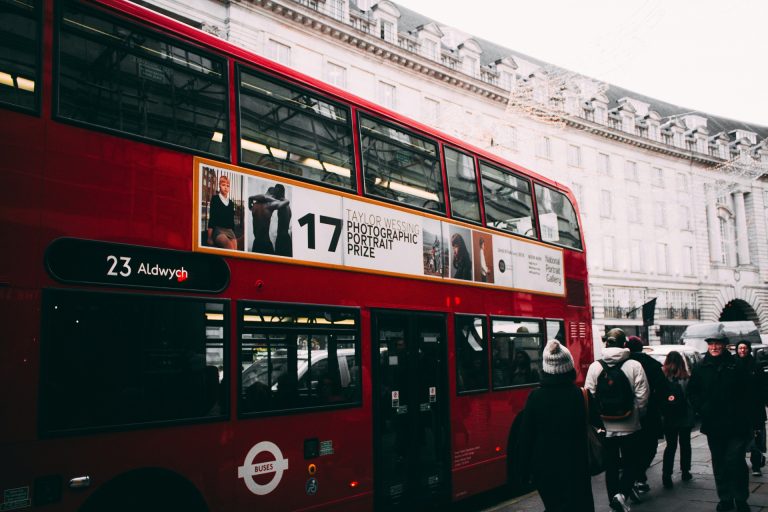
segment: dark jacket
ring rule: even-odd
[[[571,511],[590,512],[594,510],[590,476],[588,472],[585,409],[581,389],[574,384],[575,372],[560,375],[542,374],[540,387],[530,394],[525,408],[517,446],[524,472],[530,474],[547,511]],[[590,409],[595,425],[600,423],[595,403]]]
[[[659,438],[663,436],[662,410],[663,404],[668,395],[668,382],[663,372],[661,363],[649,355],[642,352],[631,352],[628,358],[638,361],[643,367],[649,387],[649,398],[645,416],[641,418],[641,424],[643,429],[647,429]]]
[[[750,378],[746,370],[732,354],[725,350],[722,355],[716,358],[707,353],[701,363],[694,369],[687,389],[691,403],[701,418],[701,432],[707,435],[734,437],[750,435],[753,425],[753,396],[750,387]]]
[[[689,379],[678,379],[674,377],[669,377],[666,383],[678,382],[684,393],[684,399],[683,404],[679,409],[667,407],[663,408],[664,424],[666,430],[692,429],[695,425],[695,415],[692,407],[690,401],[688,389]],[[672,392],[670,385],[670,393]]]
[[[750,379],[750,387],[752,397],[753,423],[756,428],[763,428],[767,418],[766,414],[765,405],[766,378],[762,366],[758,364],[754,357],[750,353],[747,357],[738,359],[739,363],[743,366]]]

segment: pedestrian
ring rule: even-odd
[[[529,395],[524,412],[517,449],[521,458],[523,474],[531,477],[547,512],[564,512],[569,511],[594,512],[594,505],[587,456],[587,425],[584,395],[574,382],[576,376],[573,359],[568,349],[556,340],[549,340],[543,351],[540,386]],[[596,407],[588,407],[592,413],[590,424],[601,425]]]
[[[711,455],[711,461],[719,502],[715,510],[746,512],[750,510],[747,500],[749,495],[749,474],[744,455],[751,440],[754,421],[753,414],[752,394],[749,377],[745,369],[726,348],[727,337],[722,333],[706,339],[707,351],[701,363],[693,369],[688,387],[689,397],[694,408],[701,418],[700,431],[706,435]]]
[[[678,442],[680,446],[680,467],[683,481],[688,481],[692,479],[691,470],[691,431],[695,423],[695,416],[688,398],[687,389],[690,377],[690,372],[683,356],[678,351],[671,351],[666,357],[663,367],[663,371],[668,383],[668,395],[665,400],[663,408],[664,435],[666,442],[666,447],[663,454],[662,481],[664,488],[669,489],[673,488],[672,475]]]
[[[603,359],[592,362],[587,372],[585,386],[596,398],[606,430],[604,445],[606,450],[606,487],[612,510],[627,512],[630,508],[626,498],[636,502],[640,500],[633,486],[641,471],[643,453],[640,449],[640,418],[647,406],[649,392],[647,379],[640,363],[629,358],[629,349],[625,348],[626,336],[623,330],[616,328],[607,332],[604,339]]]
[[[631,336],[627,338],[626,346],[630,351],[629,357],[641,364],[648,382],[649,390],[648,404],[644,415],[640,417],[641,428],[638,442],[639,442],[640,459],[635,490],[641,492],[647,492],[651,489],[647,481],[646,473],[656,454],[658,447],[658,442],[664,435],[661,409],[664,401],[668,395],[667,381],[662,370],[662,364],[649,355],[643,352],[643,340],[637,336]]]
[[[762,476],[761,468],[765,465],[766,437],[765,423],[766,419],[766,380],[764,369],[753,357],[751,343],[746,340],[740,340],[736,346],[736,354],[750,377],[753,400],[753,411],[754,433],[749,446],[750,460],[753,476]]]

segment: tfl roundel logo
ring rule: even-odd
[[[288,459],[284,459],[282,453],[277,445],[269,441],[262,441],[253,446],[246,455],[243,466],[238,467],[238,478],[244,479],[245,484],[250,492],[257,495],[265,495],[270,493],[277,487],[281,480],[284,472],[288,469]],[[256,482],[255,477],[266,474],[273,474],[272,478],[268,483],[261,485]],[[254,459],[263,452],[268,452],[273,458],[259,463],[254,464]]]

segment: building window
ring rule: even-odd
[[[682,260],[681,264],[682,270],[683,275],[688,276],[693,275],[693,265],[694,267],[693,258],[693,248],[690,246],[683,246],[682,255]]]
[[[677,176],[677,184],[678,190],[685,192],[688,192],[688,176],[682,173],[678,173]]]
[[[601,124],[605,124],[607,112],[605,108],[601,106],[596,106],[595,109],[595,120],[596,122]]]
[[[642,245],[640,240],[632,240],[630,246],[631,268],[632,272],[643,272],[642,257]]]
[[[627,160],[625,163],[625,174],[626,180],[636,182],[640,181],[639,180],[637,166],[637,162]]]
[[[657,243],[656,247],[657,273],[660,274],[669,274],[668,263],[668,245],[664,243]]]
[[[325,80],[332,85],[341,88],[346,88],[347,84],[346,79],[346,68],[327,61],[325,71]]]
[[[537,146],[537,156],[542,158],[551,159],[551,142],[549,137],[543,136],[539,139],[539,143]]]
[[[722,217],[719,218],[721,244],[721,263],[725,265],[731,265],[731,261],[730,252],[732,243],[731,229],[728,220]]]
[[[423,115],[426,124],[428,124],[432,126],[436,126],[439,118],[439,110],[440,104],[438,101],[428,98],[424,98],[422,103]]]
[[[284,65],[288,66],[290,65],[291,47],[269,38],[266,45],[266,56],[270,59]]]
[[[662,168],[658,167],[653,167],[653,185],[664,189],[665,185],[664,172]]]
[[[571,189],[574,196],[579,207],[579,211],[582,216],[586,214],[586,205],[583,200],[583,186],[579,183],[575,182],[571,184]]]
[[[336,19],[340,20],[344,19],[344,0],[326,0],[326,7],[328,15]]]
[[[681,229],[688,231],[692,230],[691,220],[690,213],[690,207],[683,205],[680,206]]]
[[[598,173],[603,175],[610,176],[611,174],[610,162],[610,158],[608,154],[602,153],[598,153],[597,158],[597,167]]]
[[[666,227],[666,203],[660,201],[656,201],[654,207],[654,222],[655,226],[660,227]]]
[[[581,148],[576,145],[568,145],[568,156],[567,154],[568,161],[568,165],[575,167],[581,167],[582,165],[581,152]]]
[[[463,58],[464,64],[465,73],[473,77],[477,77],[478,65],[478,59],[474,57],[466,56]]]
[[[615,255],[615,238],[611,236],[606,236],[603,241],[604,265],[604,269],[609,270],[613,270],[616,268]]]
[[[432,60],[438,60],[438,54],[437,50],[438,46],[434,40],[428,39],[424,39],[422,42],[422,49],[424,56]]]
[[[649,125],[649,129],[650,137],[648,137],[652,140],[659,140],[659,127],[655,125]]]
[[[613,218],[612,201],[612,193],[608,190],[601,190],[601,205],[600,207],[601,217],[606,218]]]
[[[394,42],[395,39],[394,34],[395,36],[394,24],[390,22],[384,21],[382,19],[380,26],[380,38],[386,41],[390,42]]]
[[[378,102],[383,106],[392,110],[396,110],[396,86],[380,81],[378,85]]]
[[[505,71],[500,72],[500,87],[506,90],[512,90],[514,78],[513,74]]]

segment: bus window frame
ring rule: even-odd
[[[224,143],[225,150],[223,154],[211,153],[194,148],[180,145],[145,136],[123,131],[105,126],[64,116],[59,113],[60,102],[61,50],[61,39],[63,12],[66,3],[73,3],[95,15],[114,19],[116,23],[121,23],[135,27],[139,30],[151,34],[161,40],[170,41],[181,47],[185,47],[205,55],[212,60],[221,60],[223,64],[222,73],[222,82],[225,93],[224,102],[224,126],[231,133],[231,100],[232,86],[230,82],[232,59],[220,51],[159,27],[155,24],[139,20],[123,12],[115,12],[101,5],[97,6],[80,0],[55,1],[54,14],[52,24],[53,32],[51,86],[51,118],[56,121],[91,131],[137,142],[157,146],[176,151],[187,156],[199,156],[229,163],[233,162],[231,147],[232,134],[228,133]]]
[[[584,252],[585,245],[585,240],[583,234],[583,229],[579,212],[575,204],[568,195],[566,191],[550,185],[533,180],[533,195],[536,206],[536,217],[540,235],[541,242],[554,246],[578,252]],[[539,203],[536,196],[537,187],[549,189],[550,191],[561,194],[568,202],[573,210],[578,226],[580,247],[575,247],[546,240],[544,240],[541,234],[541,227],[539,221]],[[559,224],[559,216],[558,218],[558,226]]]
[[[489,352],[490,362],[489,366],[490,380],[490,387],[492,391],[507,391],[515,389],[527,388],[540,386],[541,376],[541,364],[539,364],[538,375],[539,373],[539,380],[535,382],[495,386],[493,380],[494,362],[493,353],[495,334],[493,330],[493,324],[494,320],[507,321],[518,321],[538,324],[539,328],[538,337],[540,340],[540,347],[538,351],[540,356],[543,354],[543,350],[547,340],[543,339],[546,337],[546,325],[543,318],[539,317],[530,317],[490,315],[489,324],[489,339],[490,343]],[[519,333],[520,337],[532,338],[537,337],[532,333]],[[509,333],[510,337],[514,338],[517,333]]]
[[[238,166],[298,181],[312,185],[354,195],[358,195],[360,176],[357,169],[359,153],[357,147],[355,118],[356,114],[353,104],[336,97],[326,91],[293,80],[287,76],[281,76],[275,71],[260,66],[253,62],[238,60],[234,60],[234,81],[230,89],[235,98],[236,138],[235,145]],[[352,182],[350,188],[327,183],[288,173],[269,167],[257,165],[243,160],[242,155],[242,136],[243,132],[241,110],[241,77],[244,70],[258,76],[263,76],[266,80],[286,85],[287,87],[306,91],[312,95],[320,97],[332,104],[348,109],[352,154],[350,174]]]
[[[41,288],[40,339],[40,366],[38,374],[37,410],[38,414],[37,429],[40,439],[50,439],[116,432],[128,432],[153,429],[204,424],[229,421],[232,416],[231,383],[231,299],[201,295],[182,295],[170,293],[149,293],[144,290],[134,293],[122,290],[121,291],[58,287],[49,286]],[[54,363],[46,353],[49,333],[45,323],[45,312],[51,303],[53,295],[63,293],[77,295],[112,296],[131,297],[139,300],[145,298],[217,303],[222,305],[224,317],[222,324],[224,330],[222,342],[223,356],[223,375],[219,385],[225,388],[222,405],[225,412],[217,415],[126,423],[121,424],[62,429],[53,429],[46,425],[49,414],[46,410],[48,397],[44,380],[49,367]]]
[[[468,150],[462,149],[452,144],[441,143],[441,164],[445,173],[445,187],[447,199],[446,209],[450,211],[448,216],[453,219],[466,223],[478,226],[487,227],[484,221],[483,195],[481,190],[478,189],[480,174],[479,161],[477,153]],[[474,187],[478,210],[479,220],[473,220],[453,213],[453,201],[448,171],[446,150],[450,150],[468,157],[472,159],[475,175],[475,180]]]
[[[8,110],[33,116],[38,118],[42,116],[43,76],[44,71],[43,66],[43,41],[45,37],[44,14],[46,9],[45,0],[34,0],[35,5],[34,9],[36,14],[31,18],[35,21],[36,37],[35,59],[34,64],[36,72],[36,78],[33,107],[26,108],[13,103],[8,103],[0,101],[0,109]]]
[[[490,339],[490,326],[489,315],[485,314],[461,313],[455,313],[453,321],[453,331],[454,346],[453,348],[457,396],[477,395],[490,392],[492,388],[491,375],[491,365],[490,358],[491,354]],[[459,360],[457,348],[458,344],[456,320],[457,317],[463,317],[476,319],[481,317],[485,331],[483,335],[485,358],[485,387],[481,388],[462,390],[459,389]]]
[[[263,301],[248,299],[238,299],[234,301],[237,318],[237,338],[233,340],[236,344],[237,377],[236,396],[234,400],[237,404],[237,419],[244,420],[268,417],[277,417],[333,410],[360,408],[364,405],[363,388],[362,356],[363,344],[361,338],[361,307],[339,306],[323,304],[270,301]],[[357,367],[361,369],[358,381],[357,400],[337,403],[314,405],[257,411],[244,411],[242,404],[243,389],[242,384],[242,364],[241,349],[243,340],[241,336],[245,333],[244,309],[248,306],[256,305],[268,307],[290,309],[299,309],[333,311],[333,310],[354,312],[355,322],[355,328],[346,330],[356,335],[355,363]],[[302,328],[293,332],[338,332],[338,326],[330,326],[318,328],[312,324],[301,324]],[[286,332],[284,325],[276,324],[275,326],[263,327],[261,332]]]
[[[521,237],[526,239],[540,241],[540,230],[533,184],[535,180],[530,176],[511,169],[507,165],[499,164],[491,160],[484,158],[478,158],[477,163],[477,167],[480,179],[483,220],[483,225],[487,228],[507,235]],[[534,236],[514,232],[506,230],[490,225],[488,221],[488,211],[486,205],[486,199],[485,188],[483,184],[484,180],[482,168],[484,164],[493,169],[499,172],[512,175],[515,178],[528,183],[529,187],[528,195],[531,199],[530,212],[532,227],[535,231]]]

